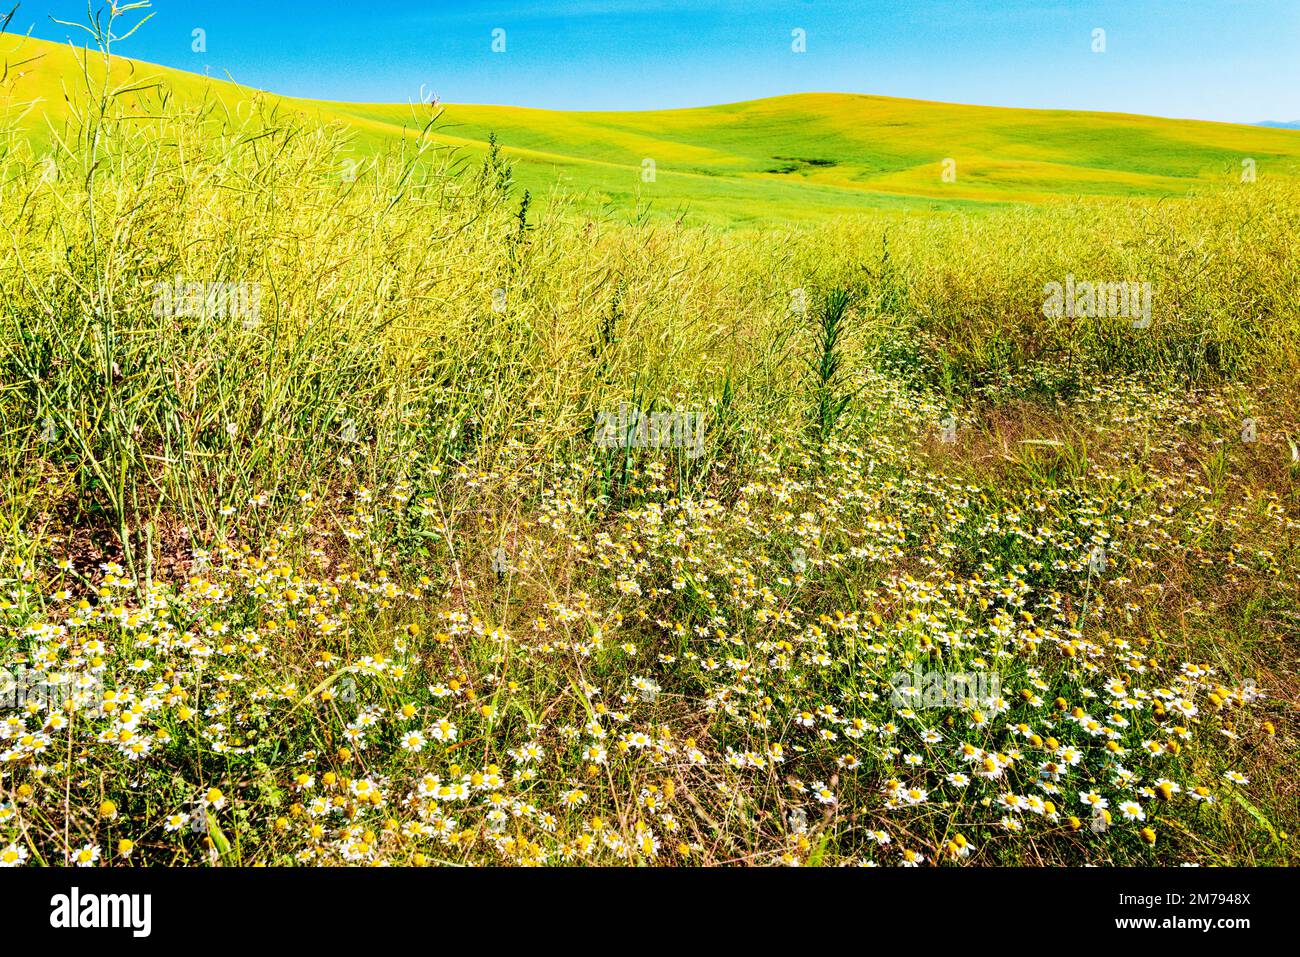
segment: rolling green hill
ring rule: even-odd
[[[650,209],[719,222],[809,218],[864,209],[950,208],[1077,197],[1180,196],[1197,187],[1240,182],[1243,159],[1253,159],[1258,177],[1300,178],[1300,131],[1121,114],[995,108],[838,93],[811,93],[694,109],[628,112],[577,112],[480,105],[445,105],[436,127],[438,140],[474,161],[493,132],[515,164],[516,180],[543,203],[558,188],[585,211]],[[5,63],[4,110],[39,142],[67,121],[83,83],[78,55],[69,46],[7,36],[0,41]],[[336,103],[271,96],[280,107],[317,120],[342,122],[355,131],[356,158],[411,134],[432,116],[429,106]],[[147,88],[131,95],[144,123],[163,89],[180,103],[219,102],[236,111],[258,92],[233,83],[117,58],[113,75]]]

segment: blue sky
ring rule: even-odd
[[[493,103],[569,109],[640,109],[694,106],[808,91],[855,92],[990,105],[1105,110],[1244,122],[1300,119],[1300,0],[781,0],[727,0],[689,3],[676,0],[556,0],[550,3],[464,0],[354,0],[345,4],[296,0],[156,0],[153,19],[120,50],[138,59],[220,76],[285,94],[337,100],[405,103],[419,98],[421,86],[449,102]],[[76,34],[48,19],[84,19],[85,0],[26,0],[10,28],[57,41]],[[206,53],[191,50],[193,29],[206,30]],[[791,50],[794,29],[806,31],[806,53]],[[505,30],[505,53],[492,52],[492,32]],[[1105,53],[1093,53],[1093,30],[1105,30]]]

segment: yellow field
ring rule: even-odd
[[[261,95],[262,107],[321,123],[340,122],[355,134],[338,161],[360,161],[389,145],[411,137],[437,114],[435,141],[476,164],[493,132],[515,165],[516,180],[542,204],[558,189],[587,214],[605,213],[624,220],[647,209],[696,221],[747,222],[815,219],[833,213],[877,208],[924,209],[1083,197],[1182,196],[1194,189],[1240,182],[1245,159],[1253,160],[1256,176],[1275,180],[1300,178],[1300,131],[1117,114],[1005,109],[824,92],[687,110],[632,112],[572,112],[475,105],[376,105],[317,102]],[[8,84],[11,114],[37,104],[25,117],[28,128],[62,124],[68,112],[63,88],[80,70],[72,48],[28,39],[16,58],[28,58]],[[247,116],[255,91],[161,67],[120,61],[114,76],[145,86],[156,81],[164,85],[126,98],[143,117],[157,112],[165,88],[172,109],[215,103],[236,116]],[[643,175],[647,159],[654,164],[653,182]]]

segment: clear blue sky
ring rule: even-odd
[[[1300,120],[1300,0],[773,0],[557,0],[547,3],[518,0],[356,0],[340,3],[293,0],[157,0],[154,19],[121,47],[127,56],[221,76],[288,95],[352,101],[408,102],[419,98],[421,85],[448,102],[493,103],[569,109],[637,109],[702,105],[806,91],[856,92],[991,105],[1104,110],[1234,121]],[[10,29],[61,41],[73,33],[48,18],[83,19],[85,0],[26,0]],[[206,30],[206,53],[191,52],[191,30]],[[793,53],[791,31],[806,30],[806,53]],[[492,30],[505,30],[506,52],[492,53]],[[1093,29],[1105,29],[1106,52],[1093,53]]]

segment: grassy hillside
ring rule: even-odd
[[[878,208],[945,208],[1078,197],[1180,196],[1195,188],[1239,181],[1244,157],[1254,159],[1259,177],[1294,179],[1300,175],[1300,134],[1292,130],[1114,114],[993,108],[849,94],[813,93],[677,111],[576,112],[475,105],[445,105],[436,126],[439,141],[475,163],[493,131],[515,164],[516,180],[542,203],[556,188],[571,195],[581,210],[627,216],[645,208],[719,222],[817,218],[829,213]],[[5,90],[12,113],[35,101],[24,122],[34,128],[62,126],[71,107],[64,90],[78,85],[80,66],[72,48],[42,41],[5,39],[10,72]],[[433,117],[428,106],[351,104],[268,97],[267,104],[323,122],[344,122],[356,135],[348,154],[359,160],[413,132]],[[132,95],[142,116],[155,112],[164,89],[183,107],[210,101],[245,113],[254,92],[226,82],[147,64],[119,61],[115,76],[162,84]],[[955,162],[955,181],[943,181],[944,160]],[[655,163],[653,183],[642,177],[646,159]]]

